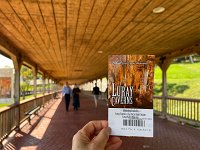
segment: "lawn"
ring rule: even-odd
[[[29,99],[34,97],[34,95],[28,95],[27,97],[26,95],[24,100]],[[11,105],[12,104],[0,104],[0,108]],[[38,93],[37,96],[38,97],[44,95],[42,93]],[[23,97],[20,97],[20,101],[24,101],[23,100]]]
[[[167,72],[167,85],[168,95],[171,96],[189,98],[200,98],[200,63],[188,64],[190,63],[186,64],[171,64]],[[154,94],[157,95],[162,95],[161,89],[162,77],[162,73],[159,67],[156,67],[155,72],[154,82],[155,82]]]

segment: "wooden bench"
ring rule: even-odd
[[[31,119],[31,117],[30,119],[31,115],[36,114],[34,115],[38,115],[38,112],[41,107],[42,106],[38,106],[34,108],[33,109],[28,111],[25,113],[26,119],[28,119],[29,124],[32,124],[30,123]]]

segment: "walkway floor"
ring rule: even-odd
[[[70,112],[66,112],[64,102],[59,99],[52,102],[42,110],[40,111],[39,116],[34,117],[31,122],[32,124],[31,126],[27,124],[23,127],[21,131],[15,134],[15,138],[11,138],[7,143],[4,150],[67,150],[71,150],[71,143],[73,135],[90,120],[107,119],[107,109],[105,101],[100,101],[97,109],[94,109],[94,105],[91,97],[81,96],[81,109],[78,111],[73,111],[71,107]],[[154,138],[140,138],[136,137],[132,138],[128,137],[122,137],[123,143],[121,150],[141,150],[145,149],[152,150],[200,150],[200,130],[174,123],[155,117],[154,128]]]

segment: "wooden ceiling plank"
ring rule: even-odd
[[[10,6],[13,10],[17,17],[21,23],[22,25],[23,23],[23,28],[26,28],[27,32],[29,32],[29,33],[31,36],[33,40],[33,42],[35,42],[38,46],[38,48],[41,43],[37,44],[36,40],[35,40],[34,36],[36,36],[36,38],[38,38],[37,35],[34,35],[38,33],[36,31],[34,27],[33,29],[33,25],[29,22],[31,22],[29,19],[29,17],[26,12],[26,9],[24,7],[22,2],[20,1],[13,1],[12,3],[8,2]]]
[[[57,13],[57,17],[56,19],[55,9],[55,5],[58,6],[58,4],[55,4],[54,6],[53,1],[51,1],[52,3],[51,2],[52,7],[54,20],[56,33],[57,38],[58,42],[59,49],[61,62],[60,63],[61,67],[64,68],[63,54],[62,54],[60,42],[61,38],[60,40],[61,36],[60,38],[58,30],[58,24],[60,24],[56,21],[59,21],[57,19],[57,18],[59,18],[61,17],[59,16],[58,15],[60,15],[61,13],[64,14],[66,13],[62,12],[57,12]],[[64,15],[61,15],[63,18],[64,21]],[[62,8],[61,6],[60,8]],[[65,47],[65,44],[64,45]]]
[[[29,26],[31,26],[34,30],[31,31],[31,33],[35,40],[36,39],[37,39],[37,43],[40,45],[40,49],[37,51],[40,51],[42,55],[46,56],[48,54],[49,57],[46,57],[46,60],[42,60],[45,61],[51,62],[52,61],[54,57],[53,58],[53,54],[51,54],[51,50],[48,49],[40,33],[41,29],[40,31],[39,28],[38,29],[32,17],[27,9],[25,4],[23,3],[25,8],[27,11],[27,20],[31,20],[27,22],[29,22]],[[58,67],[59,66],[54,65],[57,63],[53,64],[51,64],[51,68],[54,69]],[[50,68],[44,68],[48,70]],[[37,6],[36,2],[35,5]],[[37,22],[39,21],[38,19]],[[32,5],[33,7],[33,4]]]
[[[93,34],[97,28],[96,28],[99,24],[102,17],[110,1],[106,0],[97,1],[99,0],[97,0],[94,5],[92,9],[92,11],[90,15],[90,19],[89,17],[87,28],[86,26],[84,36],[85,40],[87,40],[87,43],[81,45],[81,47],[79,51],[81,57],[80,60],[85,60],[85,57],[89,54],[88,47],[89,47],[88,42],[88,40],[90,44],[91,43],[91,39]],[[78,64],[82,64],[84,63],[80,63]]]
[[[30,45],[30,41],[28,41],[26,37],[23,32],[22,32],[16,27],[14,23],[16,22],[12,20],[12,21],[8,18],[7,17],[1,10],[0,13],[1,11],[0,15],[4,17],[5,19],[4,24],[3,24],[5,28],[17,36],[17,38],[21,39],[22,36],[24,42],[27,43],[28,43],[29,46],[24,49],[24,53],[28,51],[30,53],[28,53],[29,55],[33,53],[30,52],[30,47],[34,48],[33,47],[31,43]],[[16,45],[18,44],[16,43],[15,43]]]
[[[124,28],[124,24],[126,26],[128,21],[129,23],[133,18],[133,13],[136,17],[138,13],[139,15],[140,10],[145,8],[150,2],[151,1],[145,1],[145,4],[144,1],[130,1],[126,1],[123,3],[122,4],[117,12],[116,16],[118,16],[119,13],[121,17],[122,18],[118,18],[117,23],[115,20],[112,24],[112,21],[107,27],[103,33],[102,36],[105,36],[105,42],[96,44],[93,48],[96,52],[96,50],[102,50],[105,54],[105,48],[102,49],[101,47],[104,45],[104,46],[109,45],[112,40],[111,41],[111,36],[117,29],[121,29],[120,30]],[[95,61],[94,57],[92,61],[91,59],[91,62]],[[112,25],[113,23],[115,24],[114,26]],[[113,28],[109,28],[112,26],[113,26]],[[133,9],[136,8],[137,8],[137,10]],[[142,6],[141,3],[141,2],[142,2]],[[96,61],[98,61],[97,59]],[[124,7],[126,8],[123,8]]]
[[[12,23],[8,18],[4,13],[4,11],[3,13],[1,9],[0,12],[1,24],[4,29],[6,29],[6,31],[10,33],[14,36],[17,37],[18,40],[25,41],[25,43],[19,42],[23,44],[21,45],[25,45],[26,49],[29,45],[30,46],[26,40],[27,39],[23,37],[21,33],[21,31],[20,33],[17,29],[16,31],[17,28],[13,28],[13,24],[16,22],[12,21]],[[0,7],[3,6],[5,5],[0,5]],[[3,30],[0,31],[3,33]],[[0,3],[2,4],[6,3],[4,2],[5,3]],[[3,34],[6,35],[6,34],[7,33]],[[6,13],[9,14],[11,13]]]
[[[198,32],[194,30],[198,28],[200,24],[197,24],[195,25],[190,28],[189,29],[186,25],[184,31],[182,29],[182,32],[179,32],[177,35],[174,33],[178,39],[178,37],[181,37],[181,35],[185,35],[185,36],[178,40],[174,40],[176,47],[176,49],[172,49],[175,51],[177,49],[181,49],[185,47],[187,47],[195,42],[194,39],[199,40],[200,40],[199,33],[200,35],[200,31]],[[169,47],[168,49],[164,49],[163,51],[157,52],[158,57],[159,56],[163,55],[170,52],[168,51],[171,50],[170,46]],[[162,44],[164,45],[168,44],[168,45],[172,45],[174,47],[172,44],[173,40],[173,38],[170,38],[170,42],[169,40],[167,40]],[[158,43],[157,40],[155,44]],[[199,20],[200,22],[200,17]]]
[[[159,33],[163,33],[163,31],[167,31],[167,29],[170,34],[169,30],[174,26],[178,26],[175,24],[170,24],[166,26],[165,24],[155,24],[154,26],[154,23],[151,29],[151,31],[149,28],[145,27],[143,31],[142,29],[143,32],[142,32],[138,35],[137,36],[132,38],[133,39],[130,39],[129,43],[133,43],[131,45],[138,43],[138,40],[140,40],[143,42],[139,45],[142,45],[149,41],[149,43],[152,39],[153,40],[158,37],[160,35],[158,33],[161,32]],[[187,3],[189,2],[185,3],[182,5],[181,6],[179,2],[179,5],[176,7],[178,7],[177,10],[178,9],[182,8],[184,4],[185,5],[186,3],[186,5],[190,3]],[[174,14],[175,12],[176,14],[176,9],[175,9],[173,9],[173,12],[167,14],[171,14],[168,17]],[[153,36],[154,36],[157,35],[159,35],[157,36],[154,38],[150,38]],[[166,34],[160,34],[163,36]],[[128,41],[124,41],[124,45],[126,42]],[[152,34],[156,32],[157,34]],[[128,43],[126,46],[128,47]],[[123,49],[127,49],[129,48],[125,48]],[[139,39],[137,40],[134,39]],[[164,19],[163,20],[164,22]]]
[[[56,4],[55,1],[53,3],[55,19],[57,31],[59,42],[62,60],[63,61],[62,63],[63,67],[62,66],[63,70],[63,74],[64,72],[66,75],[66,70],[64,68],[67,68],[66,62],[67,54],[66,39],[67,41],[66,36],[66,10],[67,12],[66,7],[66,3],[60,4],[61,3]]]
[[[17,46],[22,50],[26,49],[28,46],[27,46],[25,42],[24,44],[24,39],[23,41],[21,36],[17,37],[16,36],[16,35],[12,33],[15,33],[11,31],[13,30],[8,30],[5,26],[5,22],[3,21],[4,22],[3,25],[0,21],[0,34],[2,34],[6,36],[10,41],[14,41],[11,43],[15,44],[13,43],[21,43],[21,44]],[[0,12],[0,17],[2,15]]]
[[[56,62],[57,59],[56,59],[54,51],[52,51],[52,45],[50,43],[48,34],[45,27],[43,19],[40,12],[39,7],[37,2],[33,3],[30,3],[30,1],[25,1],[27,2],[23,2],[24,6],[25,7],[33,25],[35,27],[36,31],[38,34],[38,40],[40,40],[42,45],[43,45],[43,50],[46,54],[45,55],[49,54],[49,57],[47,57],[48,61],[49,62],[53,60],[56,63],[51,64],[51,68],[46,68],[47,70],[50,69],[54,68],[54,69],[59,67],[59,64],[57,63]]]
[[[92,57],[94,57],[94,51],[93,53],[92,48],[90,48],[87,50],[88,45],[89,47],[90,42],[95,43],[97,43],[99,39],[99,37],[109,23],[112,18],[116,13],[123,1],[122,0],[118,1],[117,0],[117,4],[114,0],[113,1],[109,1],[105,7],[104,6],[104,10],[100,18],[99,17],[99,21],[95,28],[94,32],[93,32],[91,37],[86,47],[87,53],[84,54],[89,58]],[[80,60],[81,65],[82,64],[86,64],[86,62],[90,63],[89,60],[90,59],[84,59]]]
[[[70,70],[69,65],[70,63],[68,58],[71,56],[71,52],[68,48],[68,42],[67,44],[68,39],[67,34],[68,34],[68,30],[67,26],[68,24],[68,20],[67,16],[68,8],[67,0],[65,0],[65,11],[66,9],[65,18],[66,18],[65,21],[65,27],[66,25],[65,32],[65,36],[66,42],[65,40],[66,50],[66,64],[65,62],[66,66],[65,70],[66,72],[66,76],[68,77],[69,76],[69,72]]]
[[[81,1],[77,1],[77,8],[78,6],[75,22],[76,20],[75,25],[75,30],[73,38],[72,54],[74,57],[74,59],[70,59],[71,64],[70,65],[71,68],[74,69],[76,68],[74,68],[75,66],[74,67],[77,58],[76,55],[77,52],[75,48],[76,47],[76,43],[77,39],[76,38],[78,30],[78,24],[80,16],[80,12],[81,6],[83,2],[84,1],[79,0]],[[76,74],[72,71],[74,70],[72,70],[69,75],[70,76],[68,77],[73,76]]]
[[[180,37],[181,35],[185,36],[183,35],[188,35],[186,34],[192,32],[190,31],[195,31],[199,26],[199,24],[198,24],[200,20],[200,13],[197,19],[196,17],[192,22],[193,23],[189,22],[185,24],[181,24],[183,25],[181,26],[177,29],[173,29],[167,36],[166,34],[166,42],[171,40],[179,36]],[[159,40],[160,41],[159,38],[156,42],[157,44]],[[194,23],[196,22],[196,24],[192,24]]]
[[[38,26],[38,27],[40,30],[41,33],[43,31],[45,36],[44,37],[45,42],[47,46],[47,47],[53,56],[54,57],[54,61],[55,59],[56,61],[52,63],[57,64],[58,68],[56,69],[61,68],[58,66],[60,66],[58,57],[53,45],[52,38],[51,40],[50,34],[47,27],[42,11],[39,4],[39,1],[37,1],[37,5],[34,10],[35,10],[37,14],[39,14],[41,22],[39,22],[38,23],[37,18],[34,17],[32,18],[36,20],[34,20]],[[46,17],[51,17],[47,15]],[[53,64],[49,64],[50,66]]]
[[[57,63],[59,67],[56,69],[61,69],[62,67],[62,61],[61,57],[59,41],[57,37],[57,33],[55,25],[55,21],[53,11],[52,4],[51,2],[45,3],[44,3],[40,1],[38,1],[38,6],[45,25],[45,27],[48,33],[50,43],[52,43],[49,45],[52,45],[52,49],[50,49],[54,52],[51,54],[54,54],[54,59],[58,61],[55,62]],[[51,67],[51,65],[48,66]]]
[[[5,16],[7,16],[10,22],[15,22],[15,24],[12,23],[12,24],[16,30],[17,29],[21,34],[24,34],[24,36],[27,40],[28,41],[29,39],[29,42],[31,45],[38,46],[35,41],[34,39],[28,30],[26,26],[24,26],[24,24],[20,19],[20,18],[10,4],[10,3],[8,0],[7,3],[8,1],[7,6],[7,10],[9,7],[11,14],[5,14]],[[45,57],[40,53],[37,51],[36,51],[38,55],[38,59],[41,60],[41,59],[45,59]]]
[[[80,5],[80,0],[70,0],[68,1],[67,2],[67,49],[72,52],[70,54],[69,52],[68,63],[70,68],[73,63],[74,65],[74,61],[76,60],[72,59],[75,57],[75,53],[73,51],[74,44],[76,33],[78,20]],[[70,71],[68,71],[68,76],[72,76],[72,72]],[[70,69],[72,69],[71,67]]]
[[[125,33],[122,34],[122,37],[118,36],[115,37],[115,39],[111,39],[112,45],[110,47],[114,46],[119,47],[115,45],[117,42],[117,45],[120,45],[124,43],[128,40],[136,36],[137,34],[138,36],[138,33],[144,34],[146,32],[145,30],[144,33],[141,32],[141,30],[143,31],[146,26],[148,28],[147,32],[149,30],[155,25],[151,25],[150,23],[142,23],[141,20],[144,20],[149,17],[152,13],[153,8],[157,7],[155,6],[161,6],[164,1],[160,0],[162,1],[152,1],[152,2],[147,4],[145,8],[146,9],[141,10],[139,14],[137,14],[133,20],[128,23],[133,25],[128,29],[130,30],[125,30]],[[141,18],[139,21],[138,16],[142,17]],[[125,27],[124,29],[126,29]],[[118,41],[117,39],[118,37]],[[151,26],[148,26],[149,25]]]
[[[103,63],[100,61],[105,59],[104,58],[102,59],[98,59],[97,62]],[[93,61],[92,63],[94,63]],[[127,53],[127,52],[126,51],[126,53]],[[105,54],[105,56],[106,56],[106,55]]]
[[[132,40],[130,43],[133,42]],[[133,43],[136,44],[138,43]],[[155,32],[155,31],[154,30],[154,32]],[[145,44],[145,43],[144,42],[144,44]],[[134,46],[135,48],[135,45]],[[134,48],[134,50],[135,50],[135,49]]]
[[[167,34],[162,34],[159,36],[155,36],[155,34],[152,38],[152,36],[146,38],[146,41],[142,42],[141,44],[144,44],[144,42],[148,43],[147,41],[152,41],[150,42],[156,45],[160,43],[160,42],[164,42],[166,41],[170,38],[174,36],[179,36],[189,28],[191,31],[191,29],[193,26],[193,24],[190,25],[192,26],[188,26],[186,25],[192,22],[186,22],[182,21],[181,21],[176,25],[170,26],[169,25],[167,29],[163,29],[169,32],[165,33]],[[199,16],[198,18],[196,14],[195,18],[193,15],[190,15],[189,18],[193,18],[193,20],[192,21],[194,24],[195,22],[198,23],[199,21]],[[185,20],[187,18],[187,14],[189,13],[185,12],[186,13],[176,18],[182,18],[182,20]],[[198,8],[200,5],[195,5],[198,6],[195,10],[194,14],[196,12],[198,12],[199,8]],[[165,41],[161,41],[164,36],[165,40]],[[188,11],[190,11],[194,10],[194,8],[190,8],[192,9]],[[174,29],[175,26],[177,26],[179,27]],[[181,29],[181,33],[180,31]],[[153,43],[154,42],[156,43]]]
[[[92,13],[91,13],[93,10],[96,0],[92,1],[94,0],[86,0],[88,1],[83,1],[81,4],[80,12],[79,15],[80,15],[79,18],[82,18],[81,21],[79,19],[78,23],[77,28],[81,30],[78,30],[76,36],[78,37],[75,37],[77,42],[78,42],[77,48],[76,49],[77,53],[75,59],[76,60],[77,60],[78,56],[82,56],[81,53],[82,48],[87,45],[87,44],[89,41],[86,36],[85,38],[86,30],[87,26],[88,28],[89,21]],[[79,61],[75,61],[72,67],[73,68],[79,69],[84,68],[85,70],[85,64],[78,64],[78,62]]]
[[[151,1],[145,1],[145,4],[144,1],[137,1],[136,5],[135,3],[134,5],[134,9],[133,7],[131,11],[129,11],[129,14],[131,15],[126,15],[130,18],[129,19],[126,17],[124,18],[118,26],[121,26],[118,29],[126,30],[126,27],[129,23],[130,24],[132,25],[131,29],[132,28],[138,24],[133,24],[132,21],[135,17],[136,17],[142,12],[143,12],[144,9],[147,9],[145,8],[152,4]],[[100,50],[102,49],[101,47],[106,44],[102,43],[99,47],[95,48]],[[130,32],[129,30],[123,35],[126,36],[128,31],[129,33]],[[94,59],[92,59],[91,62],[94,63]],[[112,42],[112,39],[110,39],[108,40]],[[100,60],[96,60],[97,63]],[[103,49],[105,53],[105,49],[107,48]],[[127,20],[128,21],[123,21],[123,20]],[[115,32],[111,32],[111,34],[113,33]],[[109,36],[106,37],[109,38],[110,34]],[[156,3],[157,5],[159,4],[157,3]],[[130,29],[130,27],[128,28]]]
[[[146,31],[144,33],[140,31],[142,30],[143,31],[145,26],[147,26],[148,22],[147,23],[143,23],[138,21],[139,22],[135,22],[131,21],[131,23],[130,21],[126,28],[123,29],[123,30],[125,29],[125,32],[123,31],[119,34],[123,33],[121,37],[120,36],[116,36],[114,40],[113,38],[111,41],[111,43],[109,47],[111,47],[115,45],[116,43],[121,42],[120,44],[121,46],[121,43],[125,43],[126,40],[134,36],[131,35],[135,35],[140,32],[142,33],[140,34],[144,34]],[[151,25],[150,23],[150,28],[149,26],[147,31],[151,29],[152,26],[155,26],[155,24],[153,24]],[[149,17],[149,15],[145,17],[145,19]],[[121,41],[123,38],[123,36],[125,41]],[[171,0],[170,3],[172,3]],[[126,36],[129,35],[129,37]],[[172,4],[167,4],[170,5]],[[152,10],[151,8],[150,10]],[[129,26],[130,24],[130,28]]]
[[[92,43],[95,41],[91,41],[92,37],[93,37],[95,32],[96,32],[97,26],[99,26],[101,20],[110,2],[111,1],[104,0],[106,1],[96,1],[95,5],[92,12],[89,22],[89,28],[86,29],[86,36],[89,41],[89,42],[85,47],[83,50],[82,56],[80,60],[80,62],[82,62],[81,60],[85,61],[87,61],[81,64],[86,64],[86,66],[90,66],[93,65],[88,63],[88,59],[84,58],[87,57],[90,52],[90,47],[91,47],[89,43],[91,43],[95,44],[96,43]]]
[[[28,63],[33,66],[37,66],[37,65],[33,60],[32,62],[31,58],[26,56],[27,57],[21,56],[21,50],[16,48],[13,44],[8,41],[6,37],[1,34],[0,35],[0,50],[1,50],[11,57],[12,58],[21,57],[21,58],[23,62],[24,63]],[[44,69],[40,67],[38,68],[43,71]]]

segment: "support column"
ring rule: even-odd
[[[50,93],[50,77],[48,77],[48,93]]]
[[[90,91],[94,90],[93,89],[92,84],[94,82],[90,81],[89,80],[90,86]]]
[[[19,104],[20,98],[20,71],[22,63],[21,58],[20,56],[16,57],[18,56],[11,56],[11,58],[13,61],[15,71],[14,84],[14,104],[17,105]]]
[[[167,115],[167,101],[166,99],[168,94],[167,93],[167,70],[169,67],[173,59],[171,59],[161,58],[159,64],[158,64],[162,71],[162,114],[165,119]]]
[[[102,77],[100,80],[100,88],[101,90],[99,91],[103,92],[103,90],[102,86],[103,88],[102,83]]]
[[[45,86],[45,81],[46,77],[44,76],[46,76],[44,72],[42,79],[43,81],[43,94],[44,96],[46,91]]]
[[[32,68],[33,76],[34,85],[33,94],[36,99],[37,95],[37,66]]]
[[[15,113],[15,117],[13,118],[15,118],[17,123],[16,128],[18,130],[20,130],[20,105],[19,106],[20,102],[20,71],[22,63],[21,56],[11,56],[11,58],[13,61],[15,71],[14,84],[14,105],[16,105],[18,109],[19,110]]]

